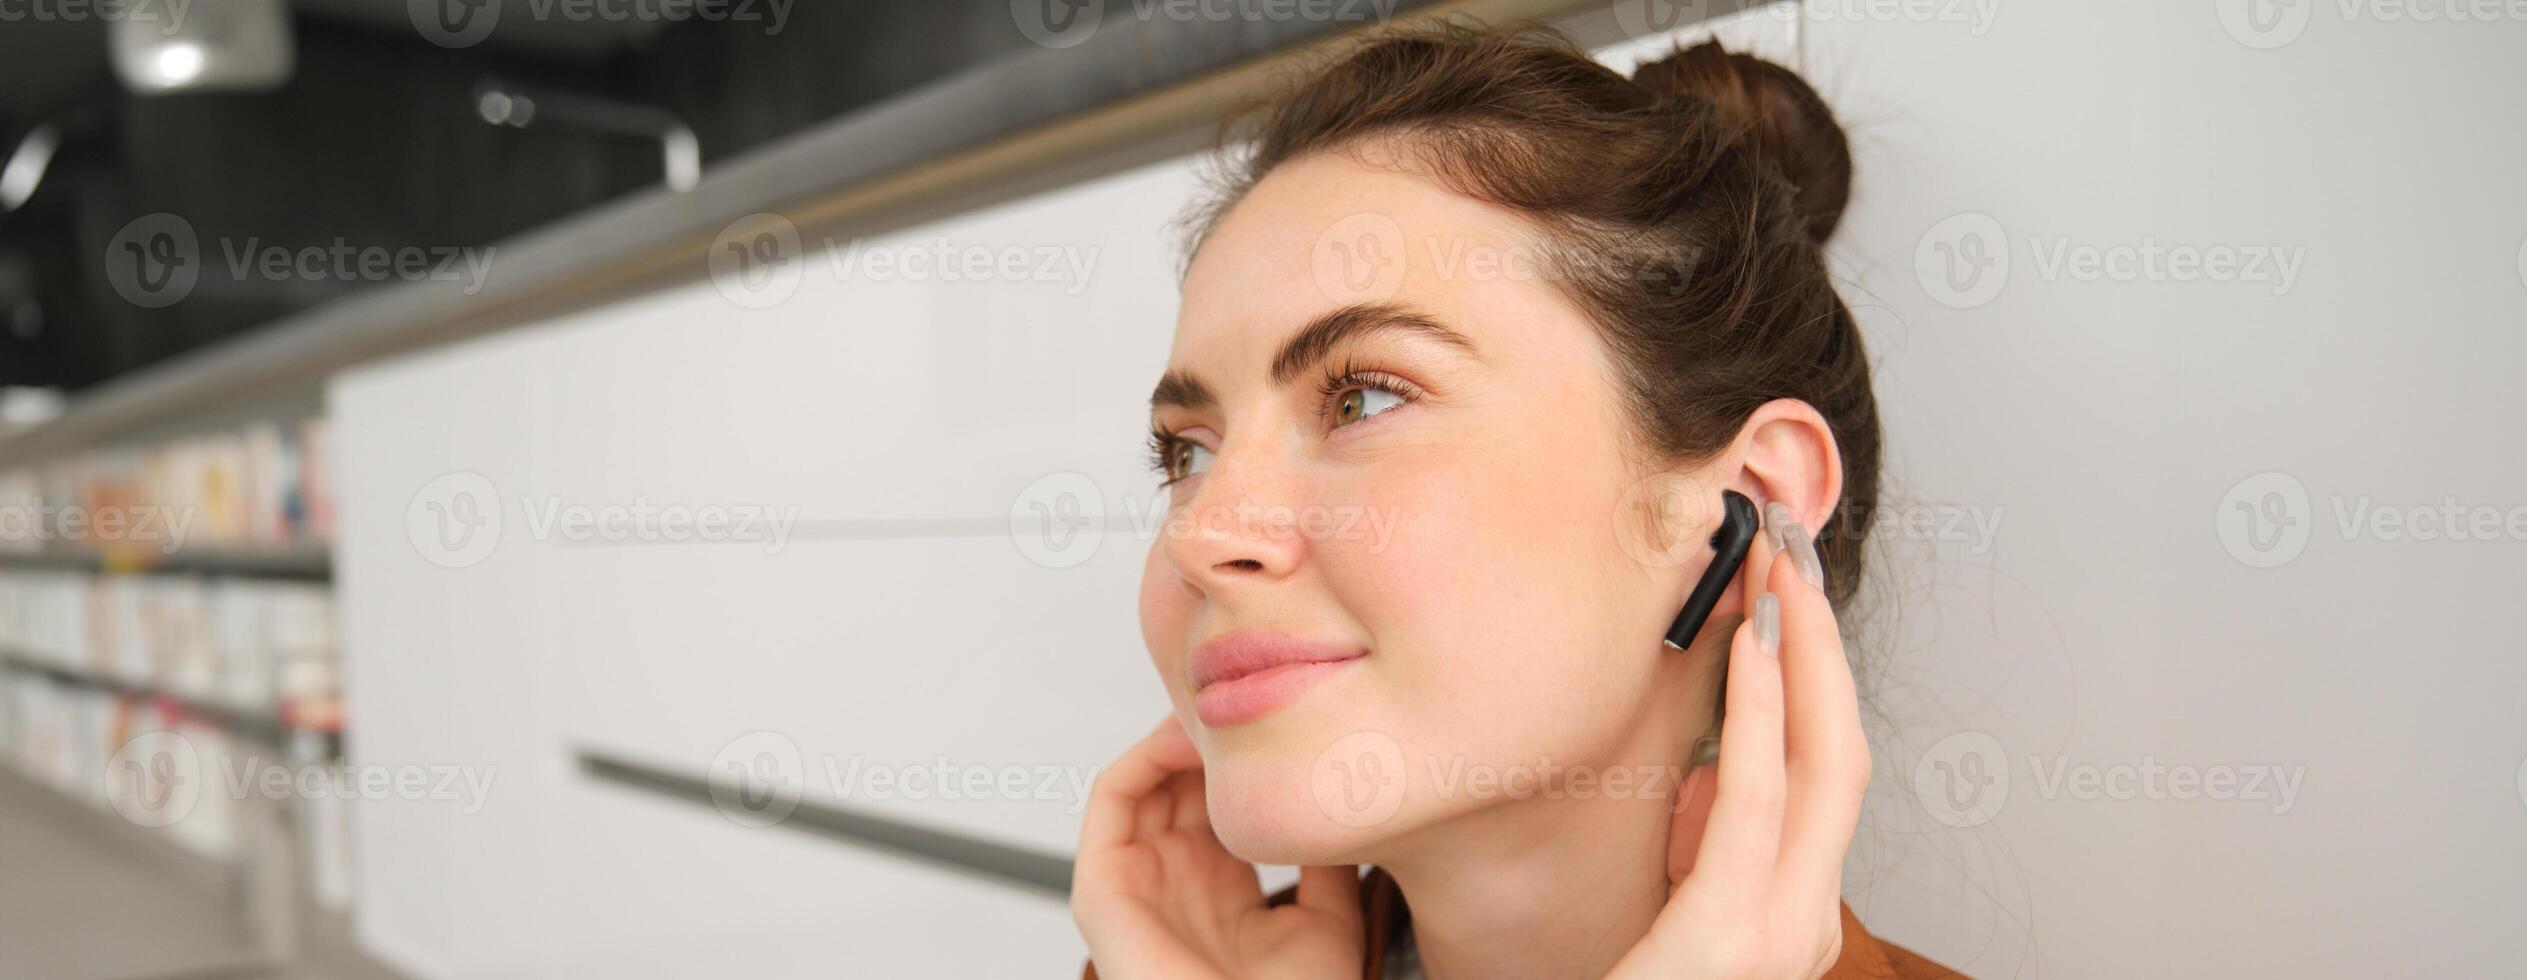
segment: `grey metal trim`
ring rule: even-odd
[[[1067,857],[841,807],[802,800],[776,825],[912,859],[1001,884],[1061,897],[1068,896],[1072,863]],[[706,776],[676,772],[602,752],[582,751],[577,757],[582,770],[595,779],[716,810],[718,806]]]
[[[293,730],[273,714],[231,707],[176,694],[148,684],[134,683],[41,660],[13,650],[0,650],[0,668],[45,677],[57,683],[141,699],[168,699],[179,705],[185,713],[208,719],[223,730],[273,748],[287,748]],[[328,735],[328,758],[339,758],[339,737]]]
[[[461,284],[424,281],[373,288],[105,385],[77,399],[63,417],[0,441],[0,467],[11,467],[173,424],[223,404],[317,392],[331,373],[361,363],[507,329],[707,275],[707,252],[718,231],[746,215],[777,209],[807,231],[869,234],[1018,197],[1202,148],[1221,109],[1265,84],[1293,49],[1353,26],[1292,20],[1127,18],[1105,25],[1077,47],[1041,49],[974,69],[721,164],[691,192],[647,191],[498,244],[484,288],[469,294]],[[1551,17],[1604,4],[1576,0],[1400,0],[1416,17],[1465,13],[1490,20]]]
[[[37,551],[0,551],[0,569],[25,568],[136,575],[179,574],[220,575],[308,582],[329,582],[333,576],[330,548],[310,545],[281,548],[222,548],[193,546],[137,559],[78,548],[55,547]]]

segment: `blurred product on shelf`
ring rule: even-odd
[[[329,472],[326,422],[317,418],[285,423],[266,422],[144,446],[94,450],[0,474],[0,548],[24,553],[55,550],[101,553],[133,567],[147,567],[152,559],[186,548],[233,552],[319,547],[332,541],[336,508]]]
[[[353,890],[341,740],[345,721],[329,554],[335,514],[322,419],[257,423],[148,444],[93,450],[0,473],[0,770],[11,770],[95,808],[101,820],[132,825],[198,857],[207,873],[235,883],[277,866],[315,908],[339,914],[350,906]]]
[[[318,907],[337,912],[347,907],[351,893],[346,804],[324,789],[323,777],[338,768],[343,716],[331,589],[322,584],[201,575],[132,575],[0,566],[0,764],[98,808],[100,815],[163,833],[196,855],[230,866],[249,862],[258,812],[285,811],[307,894]],[[278,799],[272,794],[275,767],[291,775]]]
[[[321,584],[200,575],[119,575],[45,569],[0,569],[0,658],[135,689],[159,692],[202,709],[270,719],[282,726],[332,732],[340,730],[339,677],[331,589]]]

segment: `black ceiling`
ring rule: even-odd
[[[475,86],[491,78],[663,109],[689,121],[708,164],[981,61],[1030,48],[1003,0],[794,0],[780,30],[722,19],[577,20],[503,15],[486,43],[454,49],[433,44],[414,27],[404,0],[295,0],[296,69],[288,83],[271,92],[130,96],[112,75],[103,23],[0,20],[0,158],[40,123],[69,134],[39,192],[23,210],[0,214],[0,382],[81,389],[298,312],[362,284],[232,275],[217,253],[237,243],[294,249],[343,242],[362,247],[477,248],[660,181],[659,148],[636,139],[553,127],[493,128],[474,114]],[[112,289],[105,267],[117,235],[145,215],[178,214],[201,238],[204,280],[176,305],[143,309]]]

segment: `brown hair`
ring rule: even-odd
[[[1878,499],[1880,429],[1862,337],[1827,276],[1821,246],[1835,229],[1848,197],[1851,162],[1845,135],[1816,91],[1789,69],[1706,42],[1643,65],[1628,79],[1598,62],[1556,29],[1528,24],[1494,26],[1446,19],[1368,35],[1270,97],[1246,105],[1222,122],[1221,143],[1242,135],[1252,148],[1230,164],[1219,193],[1191,214],[1195,245],[1231,206],[1277,165],[1316,152],[1357,152],[1373,141],[1396,147],[1408,166],[1454,192],[1526,215],[1576,273],[1554,278],[1598,325],[1616,358],[1643,441],[1663,458],[1698,462],[1725,448],[1755,408],[1775,398],[1795,398],[1815,407],[1833,430],[1844,471],[1842,501],[1816,536],[1834,605],[1844,606],[1859,584],[1865,539]]]

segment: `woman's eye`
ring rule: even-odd
[[[1176,446],[1168,461],[1167,474],[1170,481],[1182,480],[1207,470],[1214,454],[1211,450],[1191,441],[1182,441]]]
[[[1342,394],[1336,406],[1334,425],[1338,427],[1384,412],[1403,403],[1403,398],[1395,393],[1375,388],[1352,388]]]

